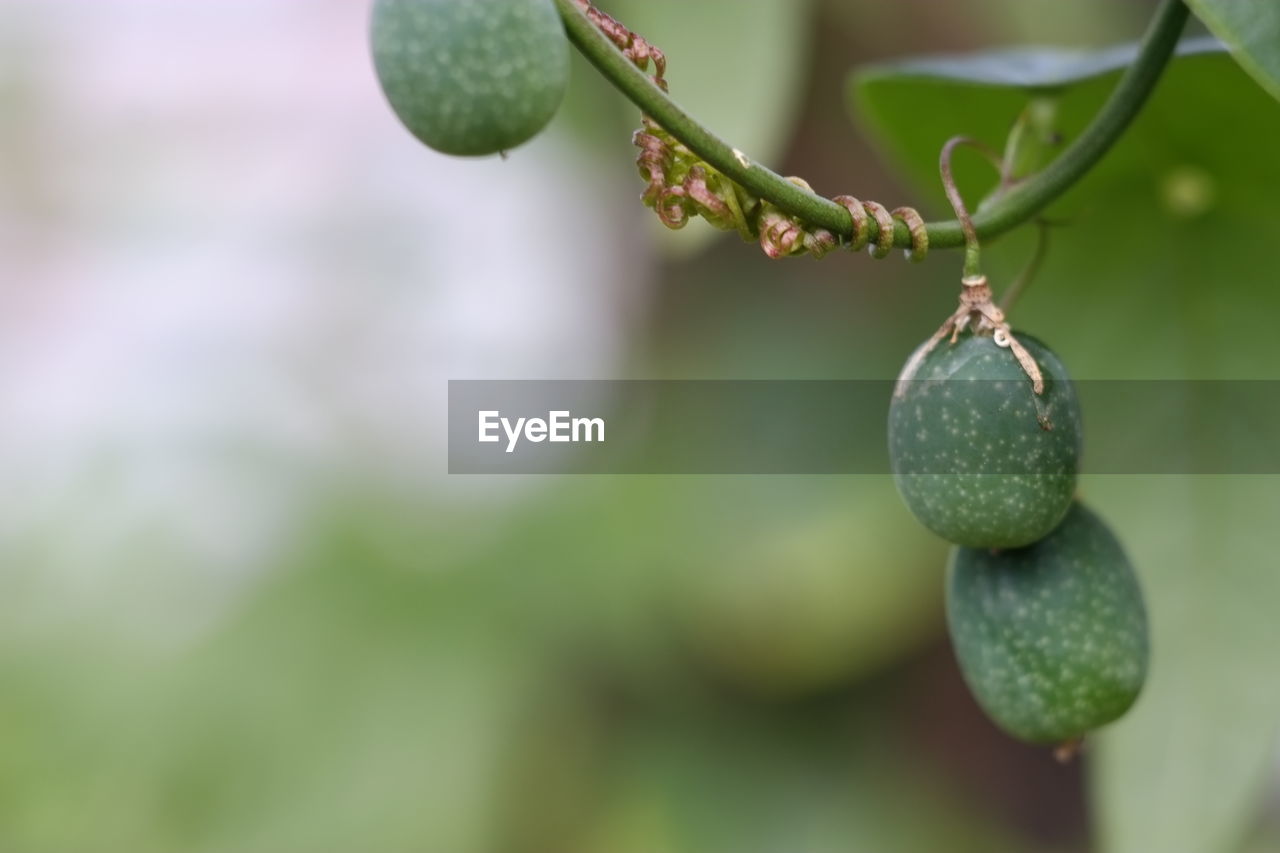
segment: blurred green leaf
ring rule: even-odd
[[[1085,486],[1113,522],[1143,573],[1154,635],[1152,676],[1134,711],[1104,733],[1090,768],[1093,805],[1104,850],[1125,853],[1157,850],[1184,853],[1236,850],[1254,824],[1275,764],[1272,746],[1280,721],[1280,691],[1271,675],[1280,645],[1274,606],[1280,599],[1280,579],[1275,571],[1275,508],[1280,505],[1280,479],[1269,477],[1106,478]]]
[[[771,717],[767,713],[724,715],[702,722],[642,721],[632,727],[616,752],[611,776],[602,781],[592,840],[582,849],[596,853],[868,853],[945,850],[949,853],[992,853],[1028,849],[963,803],[963,797],[938,780],[935,766],[891,733],[893,725],[881,709],[869,708],[865,700],[856,707],[833,705]]]
[[[679,613],[683,632],[694,651],[722,677],[760,693],[789,695],[833,688],[862,677],[898,659],[941,632],[941,567],[946,556],[940,542],[922,534],[896,496],[889,476],[841,479],[835,496],[830,488],[814,487],[787,501],[787,506],[761,506],[753,521],[711,532],[718,559],[673,576],[671,596]]]
[[[921,80],[1017,88],[1034,91],[1055,90],[1119,71],[1131,64],[1137,53],[1137,44],[1125,44],[1099,50],[1072,50],[1037,47],[1019,47],[948,56],[928,56],[904,59],[865,67],[856,72],[854,82],[856,86],[874,86],[877,81],[916,78]],[[1183,40],[1177,47],[1178,57],[1224,52],[1224,48],[1215,39],[1202,37]]]
[[[1000,150],[999,140],[1008,137],[1004,153],[1013,178],[1024,177],[1047,164],[1062,143],[1058,127],[1061,95],[1089,82],[1111,77],[1129,65],[1138,51],[1134,43],[1094,51],[1041,48],[1009,48],[961,55],[912,58],[860,68],[850,78],[850,99],[870,121],[873,131],[884,132],[907,119],[901,110],[914,108],[917,99],[945,94],[953,98],[961,85],[965,94],[974,86],[974,107],[992,106],[997,89],[1026,106],[1012,115],[999,108],[1004,117],[991,134],[978,137]],[[1225,53],[1225,48],[1211,37],[1185,39],[1177,46],[1177,57],[1190,57]],[[937,141],[926,187],[941,188],[937,180],[936,152],[949,136],[974,132],[940,129],[937,135],[918,133],[912,138]],[[973,175],[972,164],[962,161],[957,170],[972,200],[971,207],[981,209],[978,199],[990,200],[991,196],[978,193],[964,177]],[[897,162],[914,166],[916,153],[904,156],[901,135],[882,145]],[[1085,111],[1064,118],[1066,122],[1085,120],[1096,108],[1094,99],[1089,97]],[[976,122],[991,125],[990,117],[979,111]],[[922,109],[910,120],[922,120]]]
[[[940,573],[945,554],[939,542],[922,535],[895,496],[890,478],[717,477],[713,478],[611,478],[582,486],[566,483],[511,527],[486,560],[486,571],[503,574],[506,593],[518,598],[525,630],[566,655],[629,680],[629,690],[650,695],[652,701],[671,702],[694,663],[723,679],[764,694],[799,695],[849,684],[905,656],[941,630]]]
[[[1280,100],[1280,5],[1272,0],[1186,0],[1194,12],[1216,36],[1229,46],[1237,61],[1259,84],[1276,98]]]
[[[1176,62],[1133,127],[1096,169],[1054,206],[1054,216],[1069,223],[1055,230],[1046,266],[1016,311],[1015,324],[1050,340],[1077,378],[1277,378],[1280,368],[1271,351],[1271,321],[1280,311],[1273,224],[1280,219],[1280,159],[1280,110],[1225,56],[1199,55]],[[1102,849],[1111,853],[1197,853],[1232,849],[1255,818],[1260,782],[1269,770],[1280,709],[1280,683],[1265,677],[1280,649],[1272,605],[1280,598],[1280,576],[1274,569],[1280,535],[1268,519],[1280,503],[1280,483],[1274,478],[1102,478],[1085,483],[1084,495],[1107,516],[1134,557],[1151,599],[1154,665],[1149,686],[1130,717],[1100,736],[1094,773],[1094,808]],[[937,150],[946,137],[964,132],[997,144],[1030,96],[1028,91],[929,79],[864,78],[855,96],[881,141],[920,184],[935,188]],[[1068,139],[1078,133],[1108,93],[1109,79],[1091,79],[1062,90],[1057,107],[1060,130]],[[986,255],[994,282],[1009,282],[1029,247],[1021,235]],[[1231,413],[1187,412],[1208,425],[1203,441],[1217,441],[1213,418],[1230,419]],[[971,168],[964,175],[970,194],[990,184],[990,176]],[[1223,129],[1237,126],[1249,115],[1249,131],[1223,139]],[[1086,410],[1086,446],[1107,437],[1090,435]]]
[[[1132,44],[1093,52],[1044,49],[995,51],[965,56],[914,59],[857,69],[848,80],[849,107],[865,126],[885,158],[904,173],[941,214],[951,216],[938,176],[938,152],[948,139],[957,135],[973,136],[999,150],[1025,109],[1032,103],[1053,119],[1060,142],[1068,141],[1085,127],[1104,101],[1120,69],[1126,66],[1135,49]],[[954,168],[961,189],[973,206],[995,183],[995,173],[977,157],[958,157]],[[1223,49],[1211,39],[1187,39],[1180,44],[1174,66],[1212,62]],[[1064,207],[1061,201],[1049,213],[1056,216]],[[1095,181],[1096,170],[1084,178],[1084,183]],[[1043,125],[1041,135],[1051,130]]]
[[[492,807],[499,790],[505,755],[532,706],[554,687],[491,586],[492,575],[461,570],[475,551],[474,528],[438,526],[440,508],[418,505],[357,507],[345,494],[341,506],[300,531],[301,545],[217,620],[180,642],[145,648],[121,644],[111,625],[121,602],[113,598],[57,628],[57,636],[6,643],[0,664],[7,695],[1,715],[4,777],[0,847],[6,850],[192,851],[447,850],[463,853],[492,850]],[[99,554],[94,565],[141,602],[160,607],[153,586],[124,568],[156,559],[145,547]],[[65,584],[43,599],[29,591],[22,600],[26,608],[67,607]],[[202,594],[188,582],[187,598]]]

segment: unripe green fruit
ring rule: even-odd
[[[1138,580],[1116,537],[1098,517],[1077,503],[1059,527],[1042,541],[1026,548],[997,552],[984,549],[954,548],[948,574],[947,613],[953,646],[965,679],[983,709],[1002,729],[1022,740],[1038,743],[1066,743],[1123,715],[1135,701],[1144,682],[1148,663],[1147,617]]]
[[[929,529],[955,544],[971,547],[1006,548],[1026,546],[1048,534],[1063,519],[1073,500],[1081,448],[1080,410],[1075,390],[1061,361],[1043,344],[1027,335],[1016,336],[1039,366],[1045,385],[1041,395],[1034,394],[1032,382],[1010,349],[999,347],[989,335],[963,335],[954,345],[944,340],[926,356],[912,377],[900,381],[891,404],[888,427],[890,462],[900,494],[915,516]]]
[[[563,100],[569,76],[568,40],[552,0],[375,0],[371,23],[371,46],[377,75],[390,104],[407,128],[427,146],[449,155],[480,156],[507,151],[529,140],[546,126]]]

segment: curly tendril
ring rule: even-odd
[[[955,149],[962,147],[968,147],[982,154],[1003,175],[1003,163],[1001,157],[990,147],[975,139],[963,136],[949,138],[944,144],[939,155],[939,165],[940,175],[946,195],[961,225],[965,239],[965,250],[964,273],[965,277],[976,277],[980,275],[980,245],[974,223],[956,184],[952,167],[952,159]]]
[[[855,252],[860,251],[866,246],[869,240],[868,213],[861,201],[850,195],[835,196],[832,200],[844,207],[849,211],[853,224],[853,230],[850,242],[850,249]]]
[[[644,203],[655,210],[663,224],[672,229],[681,229],[692,216],[700,216],[716,227],[725,230],[738,230],[753,241],[756,233],[744,219],[743,205],[735,185],[706,163],[700,160],[649,118],[644,117],[644,127],[633,134],[633,141],[640,149],[637,164],[641,177],[649,183],[642,197]],[[751,208],[758,203],[751,199]]]
[[[901,206],[891,211],[891,215],[901,219],[908,227],[912,242],[911,248],[905,250],[905,257],[914,264],[923,261],[927,255],[929,247],[928,231],[924,219],[914,208],[907,206]]]
[[[888,256],[893,246],[893,233],[895,226],[892,216],[884,205],[873,201],[863,202],[864,207],[870,212],[878,227],[877,240],[868,249],[873,258],[880,259]]]
[[[757,241],[768,258],[776,259],[805,253],[820,259],[843,242],[837,234],[785,213],[768,201],[756,197],[701,159],[647,114],[632,139],[638,148],[637,167],[647,186],[641,198],[668,228],[681,229],[696,215],[722,230],[737,230],[744,240]],[[908,225],[913,245],[905,255],[912,261],[922,260],[928,252],[928,236],[922,216],[911,207],[900,207],[890,212],[885,206],[873,201],[862,202],[850,196],[839,196],[832,200],[848,208],[855,226],[848,244],[855,252],[867,246],[873,258],[885,258],[893,249],[896,218]],[[639,70],[647,71],[652,61],[654,83],[666,92],[666,58],[662,51],[586,0],[572,0],[592,22]],[[790,177],[791,182],[811,192],[809,184],[799,177]],[[871,221],[876,223],[875,243],[871,243]]]
[[[927,230],[923,218],[914,208],[902,206],[890,212],[882,205],[873,201],[864,202],[850,195],[840,195],[831,199],[849,211],[854,227],[849,243],[850,249],[856,252],[868,247],[870,241],[870,221],[875,220],[878,229],[876,243],[869,247],[872,257],[879,259],[887,256],[892,249],[895,217],[902,220],[908,227],[912,238],[912,248],[905,254],[910,261],[919,262],[927,256],[929,246]]]
[[[626,58],[643,71],[648,71],[649,61],[653,60],[654,68],[653,80],[664,92],[669,89],[665,79],[666,59],[663,52],[614,18],[598,9],[588,0],[573,0],[576,4],[587,16],[590,21],[616,45]]]

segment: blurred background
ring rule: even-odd
[[[960,255],[939,252],[921,267],[846,254],[778,262],[701,222],[667,233],[642,206],[630,138],[637,112],[578,60],[565,108],[546,134],[502,160],[454,160],[423,149],[396,123],[374,81],[365,43],[367,4],[356,0],[8,0],[0,6],[0,786],[0,851],[680,853],[1263,851],[1280,849],[1274,734],[1280,715],[1275,524],[1280,488],[1272,478],[1099,477],[1082,488],[1130,549],[1147,589],[1155,634],[1153,679],[1136,709],[1067,767],[996,732],[967,695],[946,642],[941,599],[945,547],[909,518],[887,477],[450,477],[445,473],[445,380],[484,378],[888,378],[952,308]],[[1085,378],[1280,378],[1273,345],[1280,109],[1222,58],[1180,64],[1131,135],[1068,202],[1072,217],[1016,317]],[[1026,44],[1096,47],[1138,37],[1153,4],[1098,1],[619,0],[601,4],[668,52],[672,94],[736,146],[830,195],[844,192],[943,213],[930,176],[939,139],[914,129],[911,113],[1000,144],[1025,95],[927,92],[895,98],[874,128],[849,107],[848,70],[897,56]],[[1026,233],[991,246],[988,267],[1007,281],[1031,251]],[[1108,79],[1063,96],[1068,136],[1106,94]]]

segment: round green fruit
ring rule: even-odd
[[[1149,657],[1147,619],[1140,587],[1132,567],[1115,536],[1098,517],[1077,503],[1051,536],[1029,547],[999,552],[965,548],[954,549],[948,571],[947,614],[953,645],[965,680],[985,712],[1008,734],[1033,743],[1065,743],[1120,717],[1135,702],[1145,679]]]
[[[428,147],[452,155],[481,156],[507,151],[529,140],[546,126],[563,100],[569,76],[568,40],[552,0],[374,0],[371,24],[371,45],[376,72],[387,99],[406,127]]]
[[[910,375],[900,378],[891,403],[888,428],[890,462],[900,494],[914,515],[929,529],[955,544],[971,547],[1006,548],[1026,546],[1047,535],[1063,519],[1073,499],[1081,450],[1081,421],[1078,397],[1062,363],[1044,344],[1024,334],[1016,337],[1036,362],[1044,379],[1043,393],[1035,395],[1032,382],[1011,349],[998,346],[990,335],[963,335],[956,343],[940,342]]]

